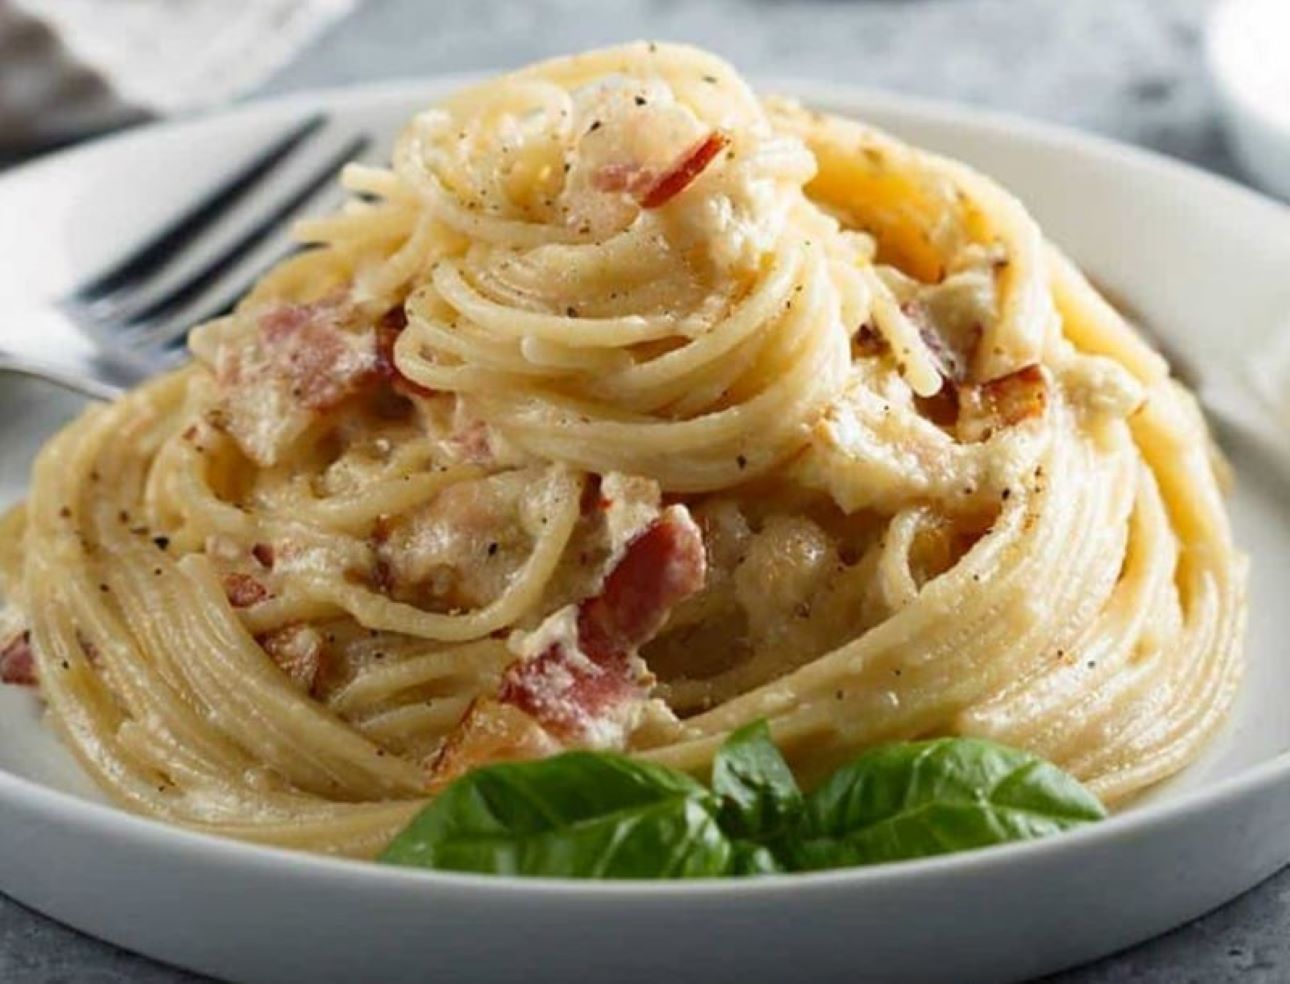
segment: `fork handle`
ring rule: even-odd
[[[123,388],[103,381],[79,375],[49,363],[15,355],[0,349],[0,373],[14,373],[42,380],[93,399],[110,401],[121,395]]]

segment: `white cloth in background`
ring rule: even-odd
[[[0,145],[12,147],[63,139],[142,117],[186,111],[221,103],[256,86],[352,8],[356,0],[0,0]]]

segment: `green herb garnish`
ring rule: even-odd
[[[572,878],[656,879],[751,875],[856,866],[935,855],[1050,835],[1103,818],[1106,812],[1096,798],[1067,773],[1028,753],[980,739],[953,738],[889,744],[867,751],[806,796],[799,790],[764,721],[732,733],[714,759],[711,789],[676,770],[610,753],[571,752],[543,760],[500,764],[474,770],[452,784],[413,819],[380,856],[385,863],[458,871]]]

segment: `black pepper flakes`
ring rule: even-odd
[[[647,105],[647,100],[644,96],[637,95],[634,99],[635,105],[639,107]]]
[[[591,124],[587,132],[588,133],[592,133],[599,129],[602,125],[601,120],[594,120]]]
[[[169,537],[162,535],[154,537],[152,541],[157,548],[163,551],[167,549],[170,543]]]
[[[748,463],[746,456],[741,454],[736,457],[736,464],[740,470],[744,470]]]

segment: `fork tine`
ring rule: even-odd
[[[225,211],[253,189],[303,142],[321,128],[326,121],[326,114],[318,113],[309,117],[263,150],[157,234],[111,268],[74,290],[64,303],[89,304],[143,280],[162,267],[214,223]]]
[[[275,233],[287,219],[333,178],[342,165],[363,152],[372,142],[368,135],[360,135],[350,140],[338,151],[330,156],[296,189],[220,253],[213,257],[184,281],[161,296],[146,303],[142,308],[127,312],[120,321],[106,320],[95,326],[100,330],[106,328],[140,330],[155,328],[168,316],[175,313],[211,286],[240,259]]]
[[[255,262],[240,262],[223,280],[206,294],[198,305],[185,309],[181,315],[142,329],[145,335],[137,341],[142,346],[166,352],[181,351],[186,347],[187,337],[194,326],[231,314],[238,304],[267,273],[294,256],[319,248],[320,244],[289,241],[285,246],[267,251],[268,258],[257,257],[254,247],[246,256]],[[325,192],[309,203],[309,209],[322,209],[323,213],[335,211],[352,195],[337,182],[331,192]],[[364,160],[368,153],[365,149],[354,157],[355,162]]]
[[[319,248],[314,244],[306,245],[293,244],[287,248],[274,252],[268,261],[255,265],[252,271],[239,279],[234,287],[210,298],[210,302],[192,313],[190,317],[186,315],[182,324],[168,325],[165,330],[149,337],[148,342],[161,350],[181,349],[187,344],[187,337],[193,327],[231,314],[241,300],[263,276],[287,260],[303,252]]]

